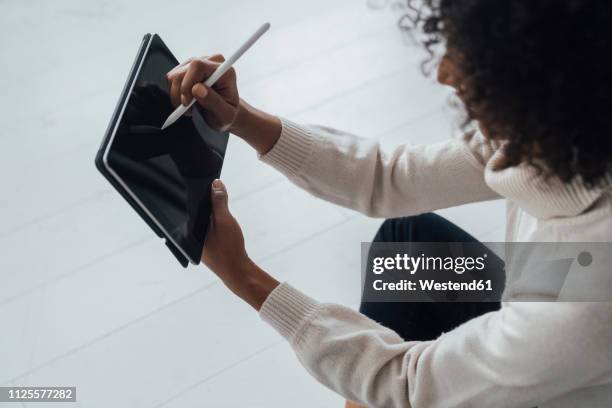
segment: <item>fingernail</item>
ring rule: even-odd
[[[223,184],[222,184],[221,180],[217,179],[215,179],[212,184],[213,189],[221,189],[223,188]]]
[[[182,105],[187,106],[188,104],[187,97],[186,99],[185,95],[181,95],[181,101]]]

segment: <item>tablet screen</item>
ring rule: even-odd
[[[162,131],[160,126],[174,109],[170,102],[165,74],[177,65],[177,61],[158,37],[153,36],[128,98],[107,154],[107,165],[137,200],[157,222],[176,245],[194,262],[199,261],[209,223],[210,213],[210,188],[212,181],[220,176],[229,134],[215,131],[209,128],[197,109],[193,109],[190,115],[185,115],[170,127]]]

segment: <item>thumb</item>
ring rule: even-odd
[[[192,93],[201,107],[219,117],[220,120],[225,121],[232,118],[234,114],[233,113],[234,108],[214,89],[206,86],[200,83],[196,83],[192,89]]]
[[[211,189],[211,196],[213,216],[216,218],[220,217],[229,216],[231,215],[229,211],[228,204],[228,196],[226,188],[224,184],[219,179],[215,179],[212,184]]]

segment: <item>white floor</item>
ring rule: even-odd
[[[434,142],[452,136],[445,90],[421,75],[418,65],[424,54],[405,43],[396,26],[398,15],[390,10],[369,10],[364,0],[260,0],[114,1],[54,0],[4,0],[0,2],[0,88],[2,92],[0,126],[0,385],[76,385],[79,401],[69,407],[338,407],[342,399],[314,382],[299,365],[287,345],[246,306],[234,298],[204,267],[180,268],[159,241],[95,170],[93,159],[141,37],[147,31],[158,32],[178,57],[230,51],[262,21],[272,21],[272,31],[237,65],[241,95],[255,105],[298,121],[331,125],[392,144]],[[242,141],[231,139],[223,177],[230,191],[232,209],[242,225],[250,254],[268,271],[323,300],[356,306],[359,298],[359,243],[370,239],[381,221],[370,219],[311,197],[262,164]],[[485,241],[503,239],[503,203],[493,201],[439,212]]]

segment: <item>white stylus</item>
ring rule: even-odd
[[[245,43],[239,48],[225,61],[214,71],[210,77],[208,77],[204,83],[205,86],[210,87],[229,69],[270,27],[270,23],[265,23],[253,34],[249,37]],[[187,106],[181,105],[178,107],[171,113],[162,126],[162,130],[170,126],[175,122],[186,112],[192,107],[196,100],[194,98]]]

